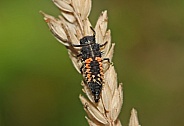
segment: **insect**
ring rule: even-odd
[[[76,56],[81,58],[82,65],[80,69],[80,70],[83,75],[85,83],[86,83],[94,97],[94,101],[97,103],[99,101],[102,88],[104,81],[104,76],[103,61],[106,60],[110,63],[110,62],[109,58],[103,58],[102,60],[102,55],[101,48],[105,46],[107,43],[106,41],[105,43],[100,45],[101,44],[96,43],[95,36],[96,33],[92,27],[89,27],[92,29],[93,33],[93,35],[91,36],[85,36],[81,39],[80,40],[80,44],[78,45],[72,45],[75,47],[81,47],[80,53]]]

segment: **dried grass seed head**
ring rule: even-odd
[[[94,34],[90,28],[91,24],[88,18],[89,14],[91,10],[91,0],[53,0],[54,4],[61,10],[61,14],[57,19],[43,12],[40,12],[44,15],[44,19],[49,26],[50,30],[57,40],[67,47],[69,56],[71,58],[72,62],[79,73],[80,73],[80,68],[82,64],[76,56],[80,50],[73,47],[72,44],[79,44],[81,38],[85,36]],[[103,67],[108,70],[105,73],[105,83],[102,90],[101,98],[97,104],[93,102],[93,98],[86,84],[82,83],[84,88],[83,90],[86,94],[89,100],[80,95],[80,99],[89,118],[86,118],[91,126],[103,125],[116,126],[121,126],[121,122],[117,119],[121,109],[123,98],[122,86],[121,83],[118,87],[117,76],[113,66],[108,67],[110,64],[104,63]],[[112,60],[114,48],[115,44],[111,44],[111,31],[107,29],[107,10],[101,13],[95,26],[96,38],[97,43],[102,44],[107,43],[103,50],[102,58],[108,58]],[[139,126],[136,120],[135,111],[132,110],[132,113],[129,126]]]

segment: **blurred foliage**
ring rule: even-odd
[[[184,125],[183,115],[184,111],[184,92],[183,94],[184,85],[184,18],[183,14],[184,10],[184,0],[160,0],[131,0],[110,0],[102,1],[93,0],[93,6],[90,18],[94,26],[102,10],[108,10],[109,22],[109,27],[112,32],[112,41],[116,43],[114,60],[113,61],[117,71],[119,82],[124,82],[124,102],[120,118],[124,126],[128,124],[131,108],[135,107],[138,111],[139,120],[142,125],[149,126],[163,126]],[[73,67],[66,50],[61,44],[57,42],[51,34],[39,11],[42,10],[50,14],[57,16],[60,12],[51,1],[42,0],[22,1],[24,0],[9,1],[1,0],[0,5],[0,98],[0,126],[74,126],[88,125],[84,117],[86,115],[77,96],[82,92],[80,83],[82,78]]]

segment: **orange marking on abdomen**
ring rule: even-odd
[[[90,69],[90,64],[89,63],[85,65],[85,68]]]
[[[102,58],[100,57],[96,57],[95,60],[98,60],[96,61],[101,62],[102,60]]]
[[[92,60],[92,58],[89,58],[85,60],[86,65],[87,64],[90,64]]]

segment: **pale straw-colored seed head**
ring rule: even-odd
[[[129,122],[129,126],[142,126],[140,125],[139,124],[139,123],[137,115],[137,111],[133,108],[131,112],[130,121]]]
[[[80,52],[80,48],[71,46],[74,44],[80,44],[80,39],[85,36],[92,36],[93,32],[90,27],[92,27],[88,17],[90,13],[91,9],[91,0],[53,0],[54,4],[61,10],[61,15],[56,18],[45,13],[41,11],[44,17],[45,22],[47,23],[52,33],[57,40],[65,46],[67,47],[69,56],[74,66],[79,73],[81,68],[82,64],[80,60],[77,56]],[[123,103],[123,99],[122,84],[118,84],[117,79],[117,75],[113,65],[108,63],[103,63],[104,73],[104,81],[103,88],[101,93],[101,97],[98,103],[95,103],[91,92],[85,83],[82,80],[83,92],[86,94],[87,98],[81,95],[79,97],[81,101],[88,116],[86,118],[90,126],[121,126],[121,122],[118,118]],[[103,53],[102,58],[109,58],[111,62],[112,60],[114,49],[115,44],[111,42],[111,31],[107,29],[108,18],[107,15],[107,11],[103,11],[99,17],[95,26],[94,29],[96,33],[96,43],[103,44],[107,42],[106,46],[101,50]],[[133,123],[134,119],[133,114],[132,114],[129,126],[138,126],[137,123]]]

